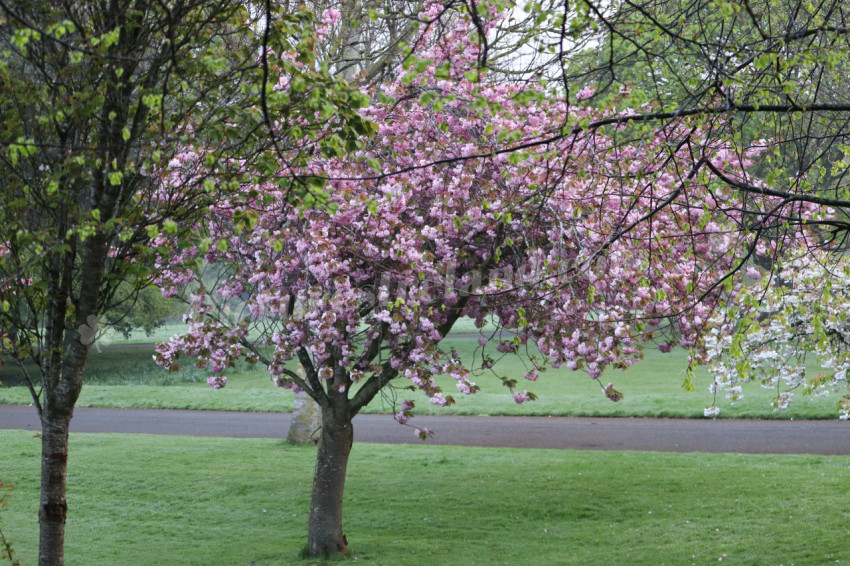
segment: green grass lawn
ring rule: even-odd
[[[848,563],[850,556],[846,527],[850,518],[846,496],[850,478],[850,457],[736,455],[534,450],[356,444],[353,450],[346,493],[345,530],[358,563],[380,565],[517,565],[706,564],[713,563],[759,565]],[[305,565],[298,555],[306,541],[306,519],[315,449],[289,446],[280,441],[111,434],[72,434],[70,450],[67,543],[67,565]],[[36,563],[40,439],[24,431],[0,431],[0,480],[16,484],[0,524],[26,565]]]
[[[685,351],[662,354],[656,350],[649,350],[645,358],[627,371],[610,370],[600,379],[604,383],[611,381],[626,396],[620,403],[613,403],[602,396],[599,385],[581,372],[550,370],[533,383],[521,378],[528,369],[524,358],[513,356],[502,358],[495,367],[497,374],[518,379],[520,390],[527,389],[539,395],[538,401],[517,405],[495,374],[489,373],[474,378],[483,391],[470,397],[458,394],[451,378],[438,379],[446,392],[453,394],[457,401],[455,406],[443,408],[431,406],[420,393],[403,390],[388,390],[385,396],[374,401],[366,412],[390,412],[393,408],[392,399],[412,398],[417,401],[418,414],[612,416],[678,417],[702,417],[704,407],[713,401],[708,389],[711,379],[704,368],[696,372],[696,391],[688,393],[681,388],[687,363]],[[170,374],[152,362],[152,348],[92,351],[85,386],[77,406],[197,409],[255,411],[290,411],[293,397],[288,391],[273,387],[264,369],[243,364],[228,372],[228,386],[222,390],[212,390],[205,384],[210,372],[193,368],[189,359],[178,373]],[[837,395],[808,399],[799,394],[788,410],[776,413],[769,405],[775,393],[763,390],[758,384],[747,384],[743,401],[732,406],[722,397],[718,399],[722,417],[757,418],[836,418]],[[18,367],[8,366],[0,370],[0,403],[31,403],[28,391],[21,385]],[[474,337],[451,337],[445,341],[447,346],[455,346],[467,360],[475,360],[478,346]],[[407,385],[402,379],[397,385]]]

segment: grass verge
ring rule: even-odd
[[[386,390],[365,412],[394,412],[394,404],[405,398],[416,400],[418,414],[601,416],[684,417],[702,418],[704,407],[713,401],[708,389],[711,379],[705,368],[698,370],[695,377],[696,391],[688,393],[681,388],[688,357],[683,350],[664,355],[657,351],[647,351],[645,359],[626,371],[610,370],[601,378],[603,383],[611,382],[626,395],[620,403],[612,403],[602,395],[599,385],[581,372],[551,370],[543,374],[538,382],[528,382],[521,377],[528,369],[526,357],[506,356],[495,366],[496,374],[490,373],[474,378],[483,391],[471,396],[458,395],[452,378],[437,378],[445,391],[458,399],[455,406],[442,408],[430,406],[420,393],[404,390],[405,380],[398,380],[399,388]],[[287,391],[273,387],[264,368],[241,364],[227,373],[229,385],[223,390],[212,390],[205,384],[210,372],[197,369],[187,360],[179,372],[169,374],[152,361],[152,347],[137,347],[129,349],[109,349],[91,354],[85,386],[77,406],[131,408],[156,408],[283,412],[292,410],[292,395]],[[745,399],[733,406],[722,398],[718,399],[722,417],[755,418],[833,419],[837,417],[836,404],[839,396],[811,398],[799,394],[789,409],[775,413],[769,404],[776,392],[764,390],[755,383],[745,387]],[[0,403],[27,404],[31,402],[29,393],[21,384],[19,370],[13,366],[0,369]],[[518,379],[520,390],[527,389],[540,396],[537,401],[517,405],[496,375]],[[475,338],[453,337],[445,341],[447,347],[455,347],[473,366],[478,346]]]
[[[845,528],[850,517],[845,498],[850,476],[850,457],[741,455],[491,449],[432,446],[390,446],[359,444],[353,448],[346,493],[345,527],[356,562],[371,565],[620,564],[709,564],[723,558],[723,564],[836,564],[850,561]],[[304,565],[297,556],[306,539],[306,517],[315,449],[289,446],[280,441],[136,435],[72,434],[70,451],[67,565]],[[24,431],[0,431],[0,481],[16,484],[2,521],[24,565],[36,563],[39,439]]]

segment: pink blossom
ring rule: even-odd
[[[447,404],[447,400],[442,396],[442,393],[437,393],[429,398],[429,402],[434,405],[440,406],[444,406]]]
[[[607,398],[614,402],[618,402],[623,399],[623,395],[619,390],[618,392],[610,382],[604,388],[604,393]]]
[[[394,415],[395,420],[401,424],[405,424],[408,423],[411,417],[403,412],[401,411]]]
[[[576,99],[580,101],[588,99],[594,95],[596,91],[596,86],[584,86],[576,95]]]
[[[329,8],[324,10],[322,14],[322,24],[327,25],[333,25],[339,20],[340,16],[340,11],[334,8]]]

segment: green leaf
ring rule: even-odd
[[[142,101],[144,105],[150,108],[157,108],[161,106],[163,97],[162,94],[147,94],[142,96]]]
[[[366,161],[370,166],[376,173],[381,173],[381,164],[379,160],[375,158],[367,158]]]
[[[108,48],[118,42],[120,37],[121,27],[119,26],[103,35],[101,38],[102,43],[104,48]]]

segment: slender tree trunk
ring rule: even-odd
[[[347,542],[343,533],[342,520],[343,495],[348,461],[353,441],[352,418],[347,407],[323,407],[323,426],[318,448],[317,461],[313,485],[308,527],[308,543],[309,553],[314,556],[327,556],[340,553],[347,554]]]
[[[90,346],[81,343],[79,329],[92,314],[96,316],[97,294],[102,277],[103,260],[99,264],[95,262],[94,276],[84,281],[81,290],[74,330],[65,329],[67,292],[68,284],[58,286],[59,291],[54,298],[54,305],[45,325],[47,337],[46,357],[42,369],[44,402],[41,411],[42,437],[41,497],[39,507],[39,566],[64,566],[65,525],[67,512],[66,491],[69,438],[69,428],[75,405],[81,392],[84,373]],[[89,255],[83,265],[88,267],[93,264]],[[70,332],[74,339],[68,341],[64,338]],[[69,282],[70,278],[66,273],[64,280]]]
[[[82,377],[89,349],[78,342],[72,345],[61,369],[53,365],[49,367],[45,384],[52,383],[52,387],[46,390],[41,414],[42,434],[41,494],[39,508],[39,566],[64,566],[65,527],[67,511],[66,492],[69,439],[69,429],[74,407],[82,388]]]
[[[65,525],[67,508],[66,497],[66,485],[68,450],[68,436],[70,417],[55,417],[48,402],[42,420],[42,439],[41,496],[39,508],[39,566],[62,566],[64,562]]]

